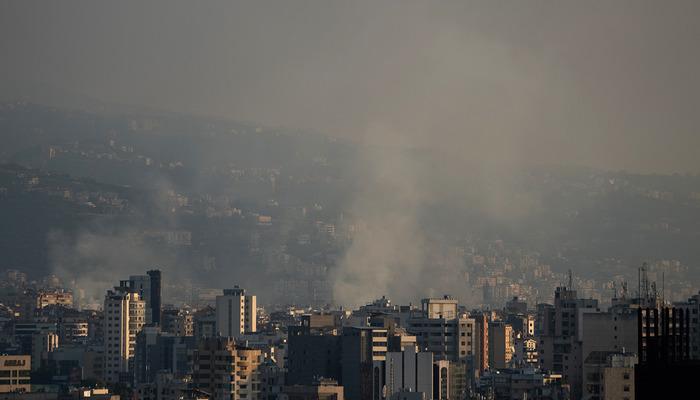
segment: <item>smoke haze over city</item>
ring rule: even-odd
[[[0,14],[2,62],[0,85],[7,100],[21,99],[59,107],[117,113],[159,110],[242,121],[280,129],[313,131],[357,146],[343,166],[353,184],[335,207],[370,225],[357,234],[330,269],[334,298],[340,305],[368,300],[386,293],[404,301],[417,290],[426,293],[454,292],[466,296],[461,284],[436,273],[435,258],[444,258],[441,238],[464,234],[454,229],[432,229],[430,221],[450,219],[464,231],[481,230],[471,224],[493,224],[491,237],[533,238],[526,231],[546,220],[544,192],[524,188],[522,169],[542,166],[591,168],[595,171],[626,170],[635,173],[698,173],[699,115],[696,111],[700,81],[694,75],[700,67],[696,2],[615,1],[592,5],[575,2],[528,1],[515,3],[481,2],[266,2],[58,2],[50,4],[31,2],[4,2]],[[66,270],[83,271],[86,257],[94,251],[97,270],[112,271],[115,264],[134,267],[134,257],[169,266],[181,276],[190,276],[187,265],[175,269],[172,257],[144,246],[144,254],[119,251],[130,246],[129,234],[143,229],[128,224],[119,230],[90,227],[69,240],[55,227],[47,241],[50,262],[58,273]],[[203,169],[214,156],[220,149],[190,154],[189,167]],[[233,279],[256,281],[258,287],[269,287],[269,280],[242,275],[240,266],[232,266]],[[155,179],[166,194],[171,187],[168,176]],[[177,227],[179,219],[158,212],[169,219],[161,224]],[[550,227],[555,233],[572,228],[555,222]],[[194,178],[187,188],[197,190],[205,185]],[[161,207],[159,195],[149,206]],[[100,244],[117,250],[105,253]]]
[[[309,129],[362,143],[435,148],[454,153],[462,158],[501,163],[561,163],[646,172],[699,172],[694,150],[700,146],[697,109],[699,85],[694,73],[700,68],[698,6],[695,1],[614,1],[591,5],[574,1],[552,2],[540,0],[523,2],[426,2],[214,1],[201,4],[187,1],[121,2],[63,1],[50,4],[34,1],[4,2],[0,13],[3,93],[69,103],[55,93],[72,93],[78,98],[244,120],[274,126]]]
[[[70,400],[79,398],[157,400],[566,400],[687,398],[700,371],[700,74],[700,2],[691,0],[544,1],[290,0],[0,1],[0,397]]]

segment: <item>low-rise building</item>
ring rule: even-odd
[[[0,393],[19,392],[31,392],[30,378],[31,366],[31,355],[0,355]]]

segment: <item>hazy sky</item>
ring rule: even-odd
[[[42,84],[88,95],[106,101],[223,116],[268,124],[304,128],[363,141],[442,148],[475,159],[567,163],[650,171],[700,171],[700,13],[700,1],[457,1],[453,2],[401,1],[50,1],[5,1],[0,1],[0,88],[28,90]]]

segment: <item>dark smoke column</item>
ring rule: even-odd
[[[151,320],[152,324],[160,325],[161,319],[161,270],[151,270],[147,272],[147,273],[150,278],[150,298]]]

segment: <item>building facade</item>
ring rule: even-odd
[[[146,307],[145,303],[136,292],[132,292],[127,283],[123,282],[120,286],[108,292],[105,298],[104,307],[104,357],[105,361],[104,376],[106,382],[115,383],[126,380],[130,380],[127,375],[134,369],[132,365],[135,352],[136,337],[146,323]]]
[[[216,327],[219,335],[226,337],[238,337],[246,333],[251,333],[257,331],[257,325],[256,296],[252,295],[247,295],[244,289],[235,286],[233,289],[224,289],[223,295],[216,297]]]
[[[260,367],[263,361],[262,351],[236,346],[233,339],[229,337],[218,337],[216,338],[206,338],[200,341],[193,355],[193,382],[195,387],[211,394],[211,400],[261,400],[261,375]]]
[[[0,393],[21,392],[31,392],[30,378],[31,366],[31,357],[27,355],[0,355]]]

